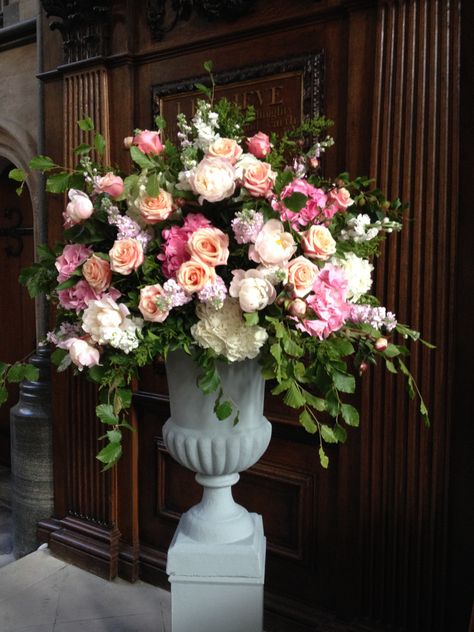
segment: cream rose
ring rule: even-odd
[[[220,230],[214,227],[206,227],[197,230],[192,234],[187,243],[187,249],[193,259],[214,267],[220,265],[226,265],[229,254],[229,237]]]
[[[304,297],[311,291],[313,284],[318,275],[318,270],[317,266],[303,256],[299,256],[289,262],[288,269],[288,282],[294,286],[294,295],[297,297]]]
[[[165,298],[163,298],[160,305],[159,297],[166,297],[163,287],[159,284],[144,287],[140,291],[140,299],[138,307],[144,318],[144,320],[154,322],[163,322],[169,314],[169,309]]]
[[[146,196],[138,201],[138,208],[141,216],[146,223],[153,224],[166,220],[173,211],[173,198],[171,194],[162,188],[157,197]]]
[[[63,215],[65,222],[65,227],[68,228],[83,221],[83,220],[87,219],[92,215],[94,208],[92,202],[86,193],[82,191],[74,189],[70,189],[68,195],[70,202],[69,202]]]
[[[193,192],[199,195],[199,202],[202,204],[204,200],[211,202],[217,202],[229,197],[234,193],[235,187],[235,174],[233,166],[228,160],[218,157],[208,156],[203,159],[193,170],[189,178],[189,183]]]
[[[272,189],[275,182],[276,174],[273,172],[269,163],[257,161],[257,163],[249,166],[250,167],[244,170],[242,182],[243,185],[250,195],[254,197],[264,197],[271,192]]]
[[[112,275],[109,262],[93,254],[84,264],[82,270],[83,276],[92,288],[98,293],[103,292],[111,285]]]
[[[236,270],[232,272],[234,278],[230,284],[229,293],[231,297],[239,299],[240,308],[245,312],[251,312],[260,310],[273,303],[276,297],[276,292],[273,286],[258,269],[252,269],[247,271],[241,270]]]
[[[336,243],[330,232],[325,226],[319,225],[312,225],[308,230],[302,233],[301,247],[305,255],[312,258],[317,258],[322,260],[326,260],[336,252]]]
[[[271,218],[263,227],[259,233],[254,244],[249,246],[249,258],[257,263],[260,263],[267,267],[277,266],[280,267],[286,267],[286,265],[295,252],[297,247],[291,234],[284,231],[284,225],[278,220]]]
[[[80,338],[70,338],[67,342],[65,346],[68,350],[72,362],[82,371],[84,367],[91,367],[99,364],[100,354],[97,348],[91,345],[86,341]]]
[[[189,294],[200,291],[206,284],[214,282],[216,278],[215,269],[200,261],[191,260],[181,264],[180,268],[178,269],[176,278],[178,283],[184,291]]]
[[[218,138],[209,146],[208,155],[216,157],[220,157],[229,160],[234,165],[241,156],[243,151],[242,149],[235,140],[227,138]]]
[[[110,266],[112,271],[125,275],[129,275],[143,263],[144,255],[141,242],[135,239],[130,238],[130,239],[119,240],[115,241],[114,245],[109,253],[111,264]]]

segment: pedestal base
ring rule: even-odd
[[[219,544],[201,543],[191,539],[182,533],[179,524],[168,553],[167,571],[171,585],[172,607],[172,632],[246,632],[263,632],[263,589],[264,585],[266,541],[264,536],[261,515],[250,514],[254,523],[254,530],[252,535],[243,540],[229,544]]]

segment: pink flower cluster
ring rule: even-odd
[[[70,244],[65,246],[61,255],[57,259],[55,265],[58,272],[57,281],[61,283],[71,277],[75,270],[87,260],[91,256],[93,251],[90,247],[79,244]]]
[[[351,307],[347,300],[348,283],[342,269],[327,263],[314,281],[312,292],[305,299],[307,304],[319,318],[315,319],[303,319],[297,324],[297,328],[321,339],[325,338],[331,333],[339,330],[344,324],[350,313]]]

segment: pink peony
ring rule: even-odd
[[[256,158],[263,159],[268,155],[271,149],[270,140],[268,136],[262,132],[258,132],[258,133],[251,137],[247,139],[247,143],[249,152],[255,156]]]
[[[91,248],[88,247],[81,244],[70,244],[65,246],[61,255],[56,260],[55,266],[58,271],[57,281],[61,283],[71,277],[75,270],[87,260],[91,256],[92,252]]]
[[[133,144],[137,146],[144,154],[148,154],[159,155],[163,151],[164,147],[161,141],[160,133],[155,131],[143,130],[136,135],[133,139]]]

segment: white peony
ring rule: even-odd
[[[83,314],[82,321],[82,327],[85,332],[89,334],[94,341],[100,344],[109,344],[113,347],[128,353],[133,349],[138,347],[139,341],[137,337],[137,333],[141,328],[142,320],[129,318],[130,313],[125,304],[117,304],[111,297],[103,297],[102,299],[90,301]]]
[[[99,350],[84,340],[79,338],[70,338],[64,346],[69,352],[70,357],[73,363],[82,371],[84,367],[91,367],[99,364],[100,355]]]
[[[279,220],[271,219],[264,224],[258,235],[254,244],[250,245],[249,250],[249,259],[268,267],[287,267],[288,262],[296,251],[297,246],[291,233],[285,232],[284,225]]]
[[[362,295],[367,293],[370,289],[372,284],[371,274],[374,268],[372,264],[367,260],[359,257],[353,253],[345,253],[344,258],[333,258],[332,262],[343,269],[348,282],[348,298],[349,302],[354,303],[358,301]]]
[[[242,317],[242,313],[237,300],[228,298],[221,309],[216,311],[213,307],[205,304],[199,304],[195,310],[200,321],[191,327],[191,334],[201,348],[208,348],[225,357],[232,362],[255,358],[266,341],[268,337],[266,330],[259,326],[247,326]]]
[[[276,292],[273,286],[264,276],[262,272],[256,269],[245,270],[236,270],[232,272],[234,277],[230,285],[229,292],[230,296],[239,299],[240,308],[245,312],[251,312],[260,310],[264,308],[269,304],[273,303],[276,297]]]
[[[206,157],[193,169],[189,179],[189,183],[194,193],[198,194],[200,205],[205,200],[212,202],[217,202],[229,197],[234,193],[235,187],[235,173],[232,164],[226,159],[215,157]]]

